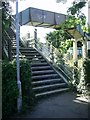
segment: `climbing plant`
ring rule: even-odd
[[[70,42],[69,41],[65,42],[67,39],[70,39],[70,36],[63,30],[57,30],[52,32],[51,32],[46,35],[46,39],[51,43],[52,43],[53,46],[57,48],[58,48],[58,49],[61,53],[61,49],[60,51],[61,47],[63,50],[65,48],[65,51],[67,49]],[[68,43],[67,48],[66,46],[67,42]],[[65,46],[65,47],[64,47],[64,46]]]
[[[86,5],[86,1],[82,2],[79,1],[79,2],[74,1],[72,5],[67,11],[67,18],[60,26],[61,29],[59,30],[53,31],[55,32],[49,32],[51,33],[47,34],[46,39],[50,42],[51,42],[53,46],[54,46],[60,50],[61,48],[61,52],[62,50],[64,54],[68,48],[68,47],[72,46],[72,42],[68,41],[67,39],[71,38],[70,35],[69,37],[65,31],[65,29],[71,28],[75,28],[77,25],[81,25],[82,28],[84,32],[88,32],[90,28],[87,28],[86,25],[86,16],[81,12],[82,8]],[[60,2],[64,0],[62,0],[57,0],[57,2]]]
[[[87,32],[88,33],[89,32],[89,28],[87,27],[86,26],[86,17],[84,13],[82,13],[82,8],[85,7],[85,6],[87,2],[76,2],[74,1],[72,5],[67,11],[67,18],[63,23],[61,26],[62,29],[75,28],[76,28],[77,25],[80,25],[83,31],[83,32]]]
[[[71,40],[69,39],[70,40],[66,40],[64,43],[62,40],[60,47],[59,45],[60,51],[63,55],[64,54],[68,52],[67,51],[71,46],[72,48],[72,44],[73,44]]]

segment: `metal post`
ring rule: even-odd
[[[51,42],[51,52],[52,58],[51,59],[53,64],[54,60],[54,57],[53,46]]]
[[[22,92],[21,87],[20,74],[20,69],[19,56],[19,22],[18,9],[18,0],[16,0],[16,57],[17,71],[17,83],[19,91],[19,95],[17,99],[17,108],[19,113],[21,111],[22,103]]]
[[[35,29],[34,32],[34,34],[35,46],[37,49],[37,29]]]

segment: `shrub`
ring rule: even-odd
[[[6,61],[2,62],[2,99],[3,97],[2,102],[2,117],[7,117],[14,113],[15,111],[16,113],[16,108],[17,104],[16,106],[16,100],[18,95],[18,91],[16,79],[16,72],[14,68],[12,63],[10,62],[4,62]]]
[[[88,58],[86,58],[83,63],[84,71],[84,75],[85,85],[86,87],[90,87],[90,59]]]
[[[34,94],[32,90],[31,77],[31,68],[30,61],[26,59],[20,59],[20,76],[22,91],[22,111],[26,112],[25,111],[26,109],[32,105],[35,99],[34,98],[35,95]],[[13,60],[13,63],[15,69],[16,67],[16,60]]]
[[[16,78],[17,80],[16,73],[16,60],[11,61],[13,62],[3,62],[2,67],[2,77],[3,75],[2,80],[3,78],[2,84],[3,90],[2,88],[3,106],[2,104],[3,110],[3,117],[8,117],[12,115],[12,114],[17,112],[17,98],[19,94],[17,86],[17,83]],[[35,100],[34,97],[35,96],[33,92],[32,93],[31,77],[31,69],[30,62],[26,59],[20,59],[20,76],[22,91],[22,111],[24,111],[33,104],[34,100]]]
[[[78,64],[77,61],[75,61],[73,67],[71,67],[72,71],[72,76],[73,78],[69,81],[70,85],[70,87],[73,91],[77,91],[77,86],[79,85],[80,79],[80,73],[81,69],[76,65]]]
[[[89,91],[90,87],[90,59],[89,58],[85,58],[83,61],[83,64],[81,69],[80,82],[78,86],[78,91],[83,94],[86,95],[87,94],[88,96],[88,94],[90,90]]]

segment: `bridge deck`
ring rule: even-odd
[[[30,7],[24,10],[19,13],[19,22],[21,26],[27,24],[31,26],[39,27],[43,27],[50,28],[59,29],[61,24],[64,22],[67,16],[65,14],[57,13],[49,11],[39,9]],[[78,25],[76,29],[67,29],[67,31],[73,38],[77,39],[83,37],[81,36],[86,36],[88,40],[90,40],[90,36],[89,36],[82,31],[84,30],[82,30],[80,25]],[[15,17],[15,16],[16,15],[12,16]]]

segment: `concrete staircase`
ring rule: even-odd
[[[69,90],[68,85],[58,73],[54,70],[52,65],[37,51],[37,49],[30,47],[29,48],[20,46],[20,51],[22,55],[26,58],[30,60],[31,65],[32,77],[32,81],[33,91],[35,92],[35,96],[37,97],[49,95],[57,93],[64,91],[65,91]],[[16,52],[16,43],[14,38],[12,42],[12,47],[13,57],[14,59]],[[14,36],[12,32],[12,35],[11,33],[9,34],[11,38],[11,36]]]

